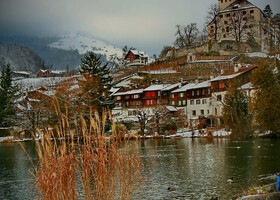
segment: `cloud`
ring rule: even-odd
[[[121,47],[125,45],[132,46],[146,50],[152,53],[159,53],[163,45],[171,45],[174,40],[175,24],[188,24],[196,21],[201,29],[204,23],[207,10],[210,4],[217,2],[217,0],[201,0],[197,1],[189,0],[114,0],[0,0],[0,26],[2,30],[41,35],[60,34],[64,32],[71,32],[82,31],[87,32]],[[251,2],[263,9],[266,4],[270,4],[275,14],[280,10],[279,0],[270,0],[266,1],[258,0],[251,0]]]

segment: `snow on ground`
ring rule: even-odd
[[[186,138],[197,137],[208,137],[207,133],[206,135],[206,130],[203,130],[204,133],[202,134],[198,131],[200,130],[195,130],[193,131],[186,129],[185,130],[179,129],[175,135],[170,135],[170,137],[176,137],[174,136],[178,137],[178,136]],[[218,131],[213,131],[212,134],[213,137],[225,137],[230,135],[231,133],[231,132],[223,130],[216,130]]]
[[[62,81],[67,79],[67,77],[42,77],[38,78],[28,78],[14,81],[19,85],[20,88],[24,89],[28,88],[30,90],[34,89],[35,90],[43,86],[45,87],[52,86],[53,86],[61,82]]]
[[[13,136],[9,136],[7,137],[0,137],[0,142],[3,142],[5,140],[13,139]]]
[[[56,42],[49,44],[50,47],[59,49],[70,50],[75,50],[77,49],[80,54],[84,54],[88,52],[88,51],[92,51],[97,54],[101,54],[106,55],[107,60],[111,59],[110,58],[110,55],[114,55],[115,53],[118,58],[122,58],[123,54],[123,51],[119,48],[115,47],[100,40],[98,40],[89,35],[84,34],[80,33],[77,33],[73,35],[65,35],[63,38]]]

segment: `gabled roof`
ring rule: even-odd
[[[206,88],[211,86],[211,82],[208,80],[197,84],[191,88],[189,89],[197,89],[202,88]]]
[[[185,85],[178,89],[173,91],[172,93],[175,93],[184,92],[194,87],[196,85],[194,83],[190,83],[190,84]]]
[[[130,52],[135,55],[139,55],[137,56],[144,58],[149,58],[148,54],[144,51],[133,50],[129,50],[125,57],[125,60]]]
[[[180,86],[182,83],[174,83],[176,84],[172,84],[168,86],[161,90],[164,91],[169,91],[174,89]]]
[[[252,67],[247,67],[239,69],[238,72],[234,72],[233,70],[228,72],[223,75],[217,77],[211,80],[211,82],[223,80],[232,79],[239,76],[240,75],[252,70],[258,67],[254,66],[250,66]]]
[[[158,84],[156,85],[152,85],[148,87],[145,89],[144,88],[144,92],[149,91],[161,91],[167,87],[171,86],[171,84]]]
[[[246,9],[255,8],[259,8],[248,1],[246,0],[238,0],[240,1],[236,1],[231,4],[223,10],[219,12],[221,13],[233,11]]]
[[[118,92],[113,95],[114,96],[122,96],[126,95],[139,94],[143,93],[143,89],[138,89],[136,90],[131,90],[122,92]]]

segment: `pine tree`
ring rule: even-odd
[[[255,120],[260,126],[261,130],[266,131],[271,131],[274,133],[279,133],[280,121],[280,100],[279,102],[280,94],[280,84],[274,69],[271,67],[275,67],[268,60],[264,60],[258,63],[258,69],[254,71],[251,81],[256,90],[254,97],[252,100],[252,111],[254,114]]]
[[[12,80],[12,71],[10,67],[10,64],[7,64],[7,66],[1,70],[0,85],[0,126],[3,127],[9,127],[15,125],[16,121],[16,113],[15,102],[17,95],[18,90],[18,86],[17,85],[13,85]]]
[[[109,109],[114,106],[114,102],[113,98],[109,96],[109,91],[112,86],[112,82],[113,78],[110,74],[110,70],[107,63],[102,65],[101,56],[96,55],[92,52],[88,52],[83,58],[81,64],[81,73],[85,79],[85,81],[81,81],[81,85],[83,92],[83,96],[86,101],[85,104],[92,107],[100,113],[105,109]]]
[[[238,83],[233,83],[232,86],[228,90],[227,94],[225,95],[223,111],[223,119],[226,127],[232,129],[232,137],[246,138],[250,137],[252,132],[251,125],[252,119],[252,115],[249,110],[249,102],[248,97],[244,94],[240,88]]]

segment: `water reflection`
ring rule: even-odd
[[[149,140],[133,141],[129,142],[131,147],[136,143],[139,147],[140,154],[143,165],[143,173],[146,177],[143,183],[140,199],[208,199],[211,197],[220,197],[220,199],[228,199],[246,189],[252,185],[260,185],[272,182],[276,180],[275,172],[279,170],[280,162],[279,156],[280,148],[280,140],[263,139],[244,141],[231,141],[227,139],[170,139],[168,140]],[[18,144],[0,144],[0,199],[35,199],[33,188],[34,183],[28,170],[32,169],[32,165]],[[35,144],[31,142],[23,144],[33,161],[37,161]],[[226,183],[226,179],[234,176],[234,183],[230,184]],[[168,191],[167,187],[176,187],[176,191]]]

